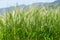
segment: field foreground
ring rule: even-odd
[[[50,8],[46,7],[48,8],[43,7],[37,8],[38,7],[34,7],[32,8],[31,8],[26,11],[23,9],[17,9],[11,12],[3,13],[5,14],[0,14],[0,40],[60,40],[60,7],[52,8]]]

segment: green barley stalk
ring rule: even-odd
[[[24,8],[20,9],[16,9],[10,12],[7,12],[3,14],[0,14],[0,40],[60,40],[60,7],[58,7],[54,9],[51,7],[43,7],[45,6],[41,7],[36,7],[38,6],[30,8],[27,10],[22,9]]]

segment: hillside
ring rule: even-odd
[[[48,5],[52,7],[52,6],[57,4],[60,5],[60,0],[56,0],[55,2],[49,3],[41,3],[43,2],[38,3],[34,3],[30,5],[20,5],[16,6],[17,8],[24,7],[22,8],[27,9],[31,6],[32,7],[36,5],[40,6],[43,5],[45,6]],[[2,12],[4,11],[8,12],[15,9],[15,6],[11,6],[13,7],[3,8],[1,8],[0,11],[0,13],[4,13]]]

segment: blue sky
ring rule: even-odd
[[[11,6],[15,6],[17,2],[18,4],[19,5],[26,4],[26,5],[38,2],[49,2],[47,3],[52,2],[56,0],[0,0],[0,8],[10,7]]]

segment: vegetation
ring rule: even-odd
[[[51,6],[50,8],[48,7],[44,8],[46,7],[39,7],[41,8],[35,7],[31,8],[30,7],[27,11],[23,9],[17,9],[11,12],[3,13],[5,14],[0,14],[0,40],[60,40],[60,7],[52,8]]]

